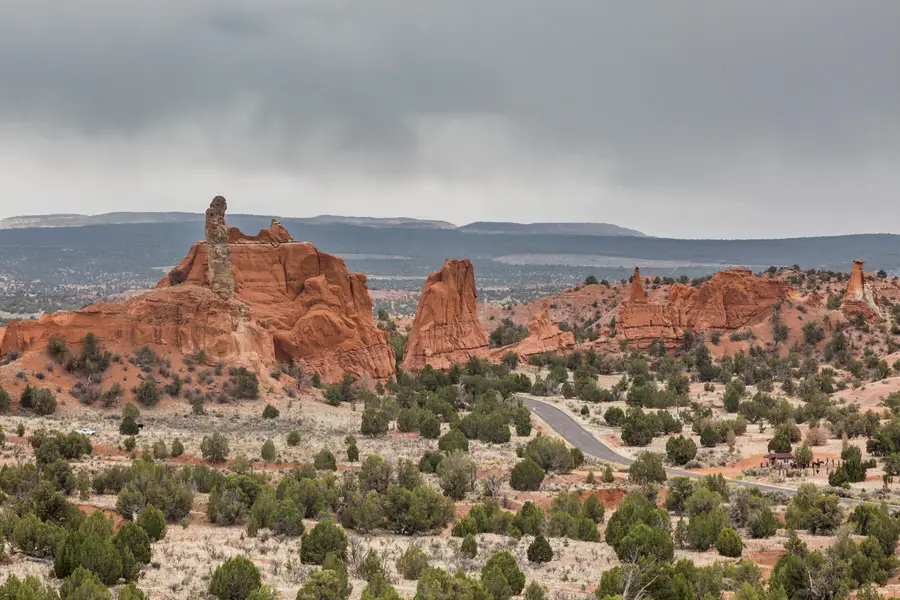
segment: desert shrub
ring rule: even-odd
[[[237,367],[229,370],[230,381],[233,387],[232,390],[234,397],[240,399],[256,399],[259,395],[259,384],[257,376],[255,372],[249,370],[245,367]]]
[[[398,571],[404,579],[411,580],[417,580],[428,565],[428,561],[427,556],[417,544],[411,544],[397,560],[395,565]]]
[[[473,560],[477,555],[478,550],[475,536],[470,533],[465,536],[461,544],[460,549],[461,554]]]
[[[743,549],[743,545],[739,534],[733,529],[729,527],[725,527],[720,533],[715,544],[716,549],[720,555],[735,558],[741,556]]]
[[[264,419],[274,419],[280,417],[280,412],[277,408],[270,404],[267,404],[263,410],[262,415]]]
[[[545,472],[540,465],[530,458],[525,458],[516,464],[511,473],[510,480],[510,484],[512,488],[518,491],[534,491],[539,490],[545,476]]]
[[[780,525],[769,507],[764,506],[751,514],[747,521],[747,529],[751,538],[756,539],[768,538],[775,535]]]
[[[523,451],[523,458],[530,459],[539,465],[543,470],[561,473],[565,473],[573,468],[573,455],[562,440],[540,435],[527,443]]]
[[[390,422],[390,417],[385,411],[369,407],[364,409],[361,422],[360,432],[364,435],[372,437],[382,436],[387,433]]]
[[[430,451],[426,451],[420,460],[419,467],[420,472],[429,474],[431,473],[435,473],[441,461],[442,461],[445,455],[440,452]]]
[[[525,586],[525,577],[519,568],[513,556],[508,552],[504,551],[500,551],[491,556],[485,564],[482,570],[482,577],[493,568],[496,568],[503,576],[512,591],[513,595],[517,595],[521,593]]]
[[[467,454],[458,451],[450,453],[442,460],[437,469],[437,473],[442,489],[447,496],[456,500],[462,500],[467,493],[473,490],[476,477],[476,466],[474,462]]]
[[[547,539],[543,535],[538,535],[530,545],[527,550],[527,557],[530,562],[539,563],[545,563],[551,561],[554,555],[551,547]]]
[[[389,463],[376,454],[367,456],[363,461],[358,474],[360,489],[364,493],[373,490],[382,494],[386,492],[390,484],[391,474],[391,467]]]
[[[162,393],[158,386],[157,382],[151,377],[143,380],[137,388],[135,388],[135,396],[138,401],[145,406],[154,407],[159,401],[161,399]]]
[[[275,461],[277,455],[277,451],[274,443],[271,439],[267,439],[263,444],[260,451],[260,455],[263,460],[267,463],[271,463]]]
[[[165,538],[167,527],[165,517],[162,511],[149,503],[140,513],[136,520],[136,524],[147,533],[149,539],[155,542]]]
[[[337,471],[337,466],[336,459],[333,453],[327,449],[323,449],[314,456],[314,465],[317,470]]]
[[[300,433],[296,430],[291,430],[287,435],[286,442],[289,446],[293,447],[299,445],[300,441],[301,441],[301,437]]]
[[[628,469],[629,477],[633,482],[639,485],[646,485],[652,483],[664,483],[667,478],[662,459],[659,455],[649,452],[641,452]]]
[[[184,452],[185,449],[180,439],[177,438],[172,441],[171,447],[171,456],[174,458],[180,457]]]
[[[246,600],[255,591],[261,587],[261,577],[258,569],[246,556],[238,556],[227,559],[215,569],[209,584],[209,593],[222,600]]]
[[[348,543],[347,538],[343,531],[332,522],[328,520],[323,520],[316,524],[310,532],[302,539],[300,555],[301,561],[305,564],[322,564],[327,554],[332,553],[339,557],[345,557]]]
[[[230,450],[229,444],[227,439],[221,432],[216,432],[211,436],[205,436],[202,441],[200,447],[203,458],[212,462],[224,462],[229,454]]]
[[[670,437],[666,444],[666,453],[669,460],[676,465],[683,465],[696,457],[697,449],[695,442],[691,439],[680,435],[677,437]]]
[[[430,414],[428,414],[419,422],[419,432],[422,437],[428,439],[437,439],[440,435],[440,423],[437,418]]]
[[[124,417],[120,425],[119,429],[119,433],[122,435],[131,436],[136,435],[141,431],[134,417],[129,415]]]
[[[468,440],[464,434],[457,429],[453,429],[439,438],[438,447],[442,452],[449,453],[455,451],[468,452],[469,448]]]

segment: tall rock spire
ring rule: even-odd
[[[639,267],[635,267],[634,273],[632,278],[628,301],[645,301],[646,297],[639,269]]]
[[[227,209],[227,203],[225,198],[221,196],[215,196],[206,212],[206,223],[205,227],[206,241],[208,245],[208,263],[210,288],[223,299],[230,300],[234,298],[235,290],[234,278],[231,268],[228,227],[225,221],[225,213]]]

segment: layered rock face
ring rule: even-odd
[[[658,338],[671,345],[680,340],[685,329],[725,332],[737,330],[761,322],[775,306],[790,294],[790,287],[784,282],[756,277],[749,269],[732,269],[717,273],[712,279],[702,284],[699,289],[681,284],[672,285],[667,303],[660,304],[638,299],[643,296],[642,284],[632,282],[632,290],[628,300],[623,303],[618,314],[616,327],[625,338],[639,346],[647,346]]]
[[[341,258],[318,251],[312,244],[294,241],[277,221],[254,237],[224,225],[225,198],[216,197],[207,214],[207,240],[195,243],[184,260],[150,291],[125,302],[95,304],[79,311],[49,315],[37,321],[12,322],[0,346],[0,354],[14,349],[35,350],[45,348],[50,335],[59,335],[76,344],[89,332],[97,334],[105,344],[126,351],[142,345],[156,345],[185,354],[204,349],[211,358],[242,363],[299,363],[308,371],[317,371],[325,382],[338,382],[346,371],[358,377],[386,378],[394,372],[394,355],[383,332],[375,328],[365,275],[349,272]]]
[[[574,348],[575,344],[574,334],[570,331],[563,331],[550,319],[549,306],[546,302],[542,306],[542,310],[534,315],[528,329],[528,336],[520,342],[497,349],[494,353],[494,358],[499,358],[508,352],[514,352],[524,359],[536,354],[547,353],[564,353]]]
[[[447,259],[441,269],[433,273],[426,279],[417,309],[402,365],[403,369],[410,372],[417,372],[427,365],[440,369],[447,369],[455,363],[463,363],[472,356],[488,356],[489,338],[478,317],[476,301],[477,297],[473,267],[469,259],[457,260]]]
[[[864,260],[854,260],[853,265],[845,295],[842,304],[842,309],[845,315],[849,317],[860,315],[867,319],[882,318],[883,314],[875,299],[874,295],[866,282],[863,268]]]

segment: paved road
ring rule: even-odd
[[[550,404],[531,397],[522,396],[523,404],[544,421],[561,436],[571,444],[581,449],[585,453],[607,462],[628,466],[635,461],[616,452],[585,429],[573,418],[569,414]],[[727,479],[728,483],[769,492],[780,492],[792,496],[796,494],[796,490],[757,482]],[[668,476],[683,476],[696,479],[702,478],[704,475],[679,469],[665,468]],[[851,506],[868,503],[860,500],[841,498],[843,504]]]

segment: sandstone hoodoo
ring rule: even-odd
[[[789,296],[791,288],[782,281],[758,277],[747,269],[731,269],[718,273],[698,288],[681,284],[673,285],[666,303],[652,303],[643,298],[643,291],[638,277],[636,286],[633,281],[629,298],[620,308],[616,325],[618,331],[628,340],[638,346],[646,346],[659,339],[670,345],[679,341],[685,329],[723,332],[734,331],[760,323],[776,305]]]
[[[867,319],[884,316],[875,299],[870,288],[866,284],[865,274],[863,268],[864,260],[854,260],[846,291],[842,304],[842,311],[849,317],[860,315]]]
[[[237,363],[261,364],[297,363],[309,371],[317,371],[325,382],[338,382],[346,371],[357,377],[386,378],[394,372],[394,355],[383,332],[375,327],[365,275],[349,272],[341,258],[318,251],[312,244],[294,241],[277,220],[256,236],[248,236],[225,224],[226,199],[217,196],[207,212],[206,239],[194,244],[181,264],[168,273],[153,290],[124,302],[99,303],[74,312],[51,314],[37,321],[20,321],[11,323],[0,345],[0,351],[36,351],[45,348],[51,335],[60,335],[70,343],[79,343],[89,331],[98,335],[105,345],[126,351],[146,344],[185,354],[204,350],[212,358]]]
[[[455,363],[464,363],[472,356],[487,356],[489,344],[488,334],[479,320],[477,309],[477,296],[473,266],[468,259],[460,260],[447,259],[441,269],[433,273],[426,279],[417,309],[402,365],[405,371],[417,372],[426,365],[445,370]]]
[[[565,353],[574,348],[575,344],[574,334],[570,331],[562,331],[556,323],[551,320],[549,309],[549,304],[544,302],[541,311],[534,315],[528,329],[528,334],[526,338],[518,343],[495,350],[495,357],[499,358],[508,352],[514,352],[521,358],[526,359],[531,356],[547,352],[554,353]]]
[[[646,294],[645,294],[641,277],[639,267],[635,267],[631,282],[628,300],[631,301],[647,301]]]

